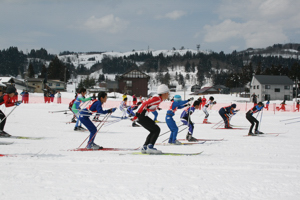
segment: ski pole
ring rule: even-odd
[[[285,123],[285,125],[295,123],[300,122],[300,121],[295,121],[293,122]]]
[[[159,137],[166,134],[170,132],[170,130],[164,133],[159,135],[158,137]],[[183,123],[182,125],[178,126],[178,128],[184,125]]]
[[[295,119],[299,119],[300,117],[296,117],[296,118],[287,119],[283,120],[280,120],[280,122],[285,121],[287,121]]]
[[[260,120],[258,130],[260,130],[261,123],[263,112],[263,108],[262,110]]]
[[[15,106],[8,115],[7,115],[1,120],[0,124],[13,112],[16,108],[18,106]]]
[[[188,128],[188,126],[179,131],[177,132],[179,133]],[[162,143],[168,140],[170,138],[168,138],[164,140],[163,139]]]
[[[60,111],[49,111],[49,113],[53,113],[62,112],[66,112],[71,110],[62,110]]]
[[[89,137],[89,135],[80,145],[78,148],[80,148],[83,144]],[[108,115],[112,113],[110,113],[106,115],[103,119],[106,119],[104,120],[108,119]],[[97,131],[92,139],[93,139],[102,126],[100,126],[100,127]],[[103,124],[105,123],[99,122],[100,125],[102,123]]]

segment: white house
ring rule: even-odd
[[[292,100],[293,96],[293,81],[289,78],[286,76],[261,75],[260,75],[254,75],[251,82],[250,93],[251,94],[255,93],[257,96],[257,101],[276,100]]]

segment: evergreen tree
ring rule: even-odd
[[[35,72],[34,74],[34,69],[32,63],[30,63],[28,69],[28,73],[27,71],[28,78],[34,78]]]

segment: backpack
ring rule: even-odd
[[[74,103],[76,99],[76,98],[72,100],[69,104],[69,109],[71,110]]]

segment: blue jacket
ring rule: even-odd
[[[178,109],[176,108],[181,109],[185,107],[184,104],[188,103],[189,101],[190,100],[186,100],[184,101],[174,101],[171,106],[169,110],[167,111],[167,115],[175,116],[173,115],[175,115],[175,111]]]

